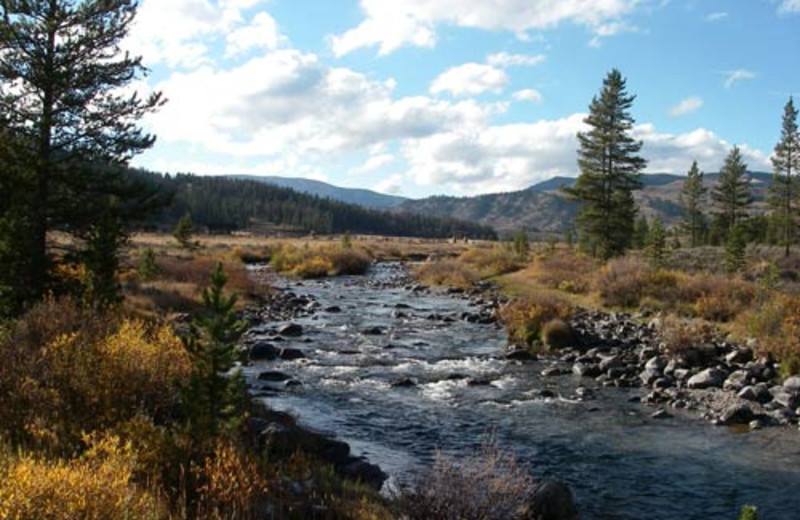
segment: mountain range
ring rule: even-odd
[[[493,227],[503,236],[522,228],[531,233],[561,233],[570,226],[578,208],[577,204],[566,200],[559,188],[574,184],[575,178],[557,176],[518,191],[466,197],[436,196],[416,200],[381,194],[369,190],[341,188],[317,181],[274,177],[251,177],[252,180],[276,184],[319,196],[375,208],[388,209],[393,212],[455,218],[475,222]],[[660,215],[667,226],[677,224],[682,214],[679,196],[685,176],[672,174],[657,173],[641,175],[643,188],[634,193],[641,213],[649,217]],[[763,172],[747,172],[751,179],[756,211],[763,211],[765,207],[765,193],[772,180],[772,174]],[[707,173],[703,178],[706,185],[709,189],[716,184],[719,173]]]

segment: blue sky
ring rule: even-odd
[[[620,69],[637,98],[632,111],[649,172],[685,173],[694,159],[706,171],[717,171],[730,147],[739,144],[751,169],[769,171],[769,157],[779,136],[782,108],[790,95],[800,95],[800,0],[168,0],[144,0],[126,47],[141,55],[153,73],[136,88],[163,91],[170,102],[144,124],[159,137],[155,147],[135,159],[135,165],[163,172],[191,172],[204,175],[256,174],[314,178],[335,184],[415,197],[437,194],[464,195],[520,189],[556,175],[576,176],[576,138],[589,104],[611,67]]]

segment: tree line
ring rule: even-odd
[[[139,170],[130,172],[137,180],[153,185],[160,191],[171,195],[171,203],[159,214],[148,218],[149,225],[170,228],[184,215],[189,215],[195,225],[202,226],[213,232],[227,232],[247,229],[263,224],[304,233],[329,234],[350,233],[431,238],[464,237],[478,239],[496,239],[496,232],[490,227],[467,221],[414,214],[401,214],[371,209],[252,180],[237,179],[229,177],[207,177],[188,174],[164,175]]]
[[[575,222],[580,245],[594,256],[606,259],[623,254],[628,249],[666,240],[667,232],[660,218],[656,217],[649,222],[644,216],[639,216],[633,192],[642,188],[641,173],[648,162],[639,155],[643,143],[630,136],[635,121],[629,112],[636,97],[627,93],[626,81],[618,70],[612,69],[604,80],[600,95],[593,98],[585,122],[590,129],[579,134],[578,162],[580,173],[574,185],[563,189],[568,199],[580,203]],[[695,160],[689,169],[681,190],[680,201],[683,212],[682,224],[672,230],[674,244],[695,247],[706,244],[726,246],[734,256],[741,256],[747,243],[755,241],[780,244],[788,257],[792,245],[797,243],[798,205],[800,194],[797,177],[800,160],[800,136],[797,124],[798,112],[791,97],[785,104],[780,137],[772,156],[773,178],[767,199],[771,209],[768,215],[754,215],[751,180],[739,146],[734,146],[726,156],[715,185],[709,189]]]

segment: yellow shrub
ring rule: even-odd
[[[739,326],[745,330],[747,334],[757,339],[760,353],[773,355],[780,360],[783,376],[800,373],[800,298],[783,295],[776,295],[764,303],[758,308],[744,313],[737,321]]]
[[[59,302],[46,302],[19,321],[8,339],[0,342],[0,391],[4,397],[0,412],[0,433],[13,442],[69,454],[79,445],[82,432],[103,429],[142,412],[157,418],[165,418],[178,402],[178,380],[184,380],[189,374],[189,360],[184,348],[168,327],[161,327],[151,330],[141,321],[120,321],[112,315],[84,313],[69,300]],[[44,326],[44,330],[32,330],[46,315],[47,310],[53,323]]]
[[[538,257],[535,263],[533,274],[534,279],[551,288],[556,288],[563,291],[576,294],[586,293],[590,287],[591,275],[596,269],[595,261],[570,250],[561,250]]]
[[[292,275],[304,278],[318,278],[332,275],[334,271],[332,263],[326,258],[318,256],[313,256],[298,264],[290,271]]]
[[[500,245],[496,245],[490,248],[472,248],[462,253],[459,257],[459,261],[474,269],[479,272],[481,278],[487,278],[516,271],[522,268],[523,265],[508,247]]]
[[[46,461],[27,454],[19,456],[4,453],[0,462],[0,518],[11,520],[41,519],[46,520],[113,520],[122,518],[145,519],[167,518],[163,507],[157,498],[133,484],[134,455],[129,445],[121,445],[116,437],[107,437],[94,443],[82,458],[71,460]]]
[[[539,295],[535,297],[529,297],[514,301],[501,309],[500,316],[508,331],[511,340],[528,346],[541,346],[541,336],[544,326],[554,320],[565,320],[572,312],[571,306],[563,300],[553,297]]]
[[[414,269],[414,276],[423,282],[428,284],[467,288],[474,284],[479,278],[478,273],[472,268],[454,259],[444,259],[422,264]]]

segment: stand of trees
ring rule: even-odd
[[[0,312],[13,315],[48,293],[64,291],[66,285],[58,279],[57,273],[80,268],[86,270],[81,281],[82,290],[97,304],[112,302],[118,297],[115,279],[116,257],[124,241],[127,222],[150,206],[155,195],[142,186],[131,184],[120,169],[135,155],[151,147],[155,139],[136,125],[139,118],[163,104],[158,92],[145,98],[123,92],[125,87],[146,74],[140,59],[121,52],[120,46],[135,15],[136,3],[129,0],[88,0],[81,2],[65,0],[3,0],[0,4],[0,138],[0,185],[3,194],[0,210]],[[56,230],[70,237],[55,244],[51,239]]]
[[[660,222],[637,216],[638,210],[632,192],[641,188],[640,173],[647,163],[638,154],[643,146],[629,135],[635,121],[629,112],[636,97],[627,93],[625,80],[617,69],[612,69],[604,80],[600,95],[592,100],[588,116],[584,121],[589,127],[589,131],[579,133],[578,163],[580,172],[574,186],[563,189],[568,198],[581,204],[575,222],[581,246],[593,256],[606,259],[623,254],[629,248],[647,248],[650,254],[660,258],[662,249],[666,246],[666,231]],[[746,164],[738,147],[734,146],[725,159],[716,184],[710,192],[704,184],[704,177],[695,160],[689,170],[680,194],[680,203],[684,212],[682,223],[674,232],[671,244],[675,247],[681,245],[680,231],[691,248],[705,244],[724,245],[732,258],[729,269],[734,271],[747,243],[757,241],[783,245],[787,256],[798,238],[798,207],[800,192],[797,177],[800,166],[800,135],[797,124],[798,111],[790,97],[784,108],[781,136],[773,156],[773,179],[768,199],[772,211],[767,215],[755,215],[753,209],[754,198]],[[710,216],[703,209],[709,206]]]
[[[249,180],[243,180],[226,177],[204,177],[186,174],[172,176],[132,170],[131,176],[172,195],[172,203],[163,211],[149,220],[150,225],[171,230],[183,215],[190,215],[194,225],[204,227],[213,232],[225,232],[248,229],[258,222],[307,233],[312,232],[319,234],[351,233],[434,238],[465,237],[479,239],[497,239],[496,232],[490,227],[470,222],[415,214],[399,214],[375,210],[302,193],[289,189]]]

